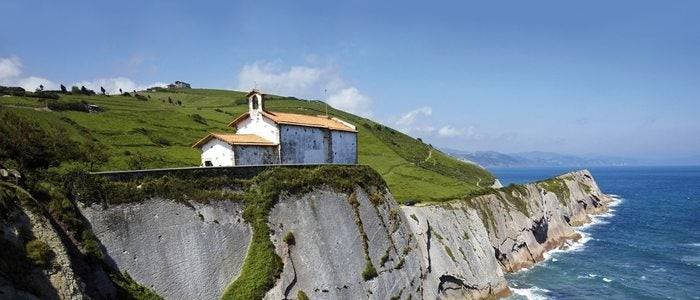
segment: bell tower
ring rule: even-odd
[[[252,118],[258,118],[264,110],[264,103],[263,94],[258,91],[257,89],[253,89],[252,91],[247,94],[249,109],[249,113]]]

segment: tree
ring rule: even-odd
[[[177,104],[180,106],[182,106],[182,102],[179,100],[177,100]]]
[[[67,93],[67,89],[62,83],[60,86],[61,92],[66,93]]]
[[[39,89],[39,91],[43,91],[44,89],[44,88],[43,84],[40,84]]]
[[[104,87],[101,86],[100,88],[102,95],[105,95],[106,93],[106,89],[105,91]]]
[[[123,92],[121,88],[119,88],[119,93],[122,94],[123,94]]]
[[[81,92],[80,88],[76,86],[72,86],[71,89],[71,93],[74,94],[80,94]]]
[[[168,98],[168,102],[171,104],[173,104],[173,100],[169,97]]]

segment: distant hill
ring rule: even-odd
[[[494,151],[477,151],[473,152],[451,149],[444,149],[445,152],[459,159],[475,163],[485,167],[559,167],[557,166],[576,167],[605,166],[617,166],[632,165],[636,163],[634,160],[618,157],[600,156],[579,156],[540,151],[513,153],[506,154]]]

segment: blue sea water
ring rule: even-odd
[[[610,213],[596,218],[595,222],[578,229],[584,236],[583,241],[568,250],[550,252],[547,260],[531,268],[507,276],[513,294],[512,299],[700,299],[700,167],[601,167],[589,168],[603,193],[615,195],[620,200]],[[573,168],[493,168],[492,172],[506,185],[512,183],[524,183],[547,178],[567,172]]]

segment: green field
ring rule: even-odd
[[[49,111],[45,109],[45,99],[10,96],[0,96],[1,109],[7,109],[52,128],[66,130],[70,137],[80,142],[91,140],[107,146],[110,157],[106,163],[100,166],[100,170],[122,170],[132,168],[134,160],[140,162],[139,167],[144,168],[195,166],[200,165],[199,150],[191,148],[192,144],[210,132],[231,132],[227,125],[231,120],[247,110],[244,92],[202,89],[184,89],[180,90],[153,92],[138,92],[149,100],[144,101],[128,96],[107,96],[61,95],[59,102],[73,102],[84,101],[101,107],[106,111],[98,113],[89,113],[73,111]],[[329,107],[328,113],[352,123],[358,127],[359,163],[369,165],[382,175],[395,197],[400,201],[441,201],[460,198],[481,188],[490,186],[495,179],[489,172],[479,167],[459,161],[409,136],[367,119],[338,110]],[[325,114],[325,103],[318,101],[309,101],[277,96],[267,96],[266,105],[267,110],[311,114]],[[169,104],[169,98],[176,103],[180,101],[183,105]],[[199,119],[193,115],[200,115],[204,120]]]

